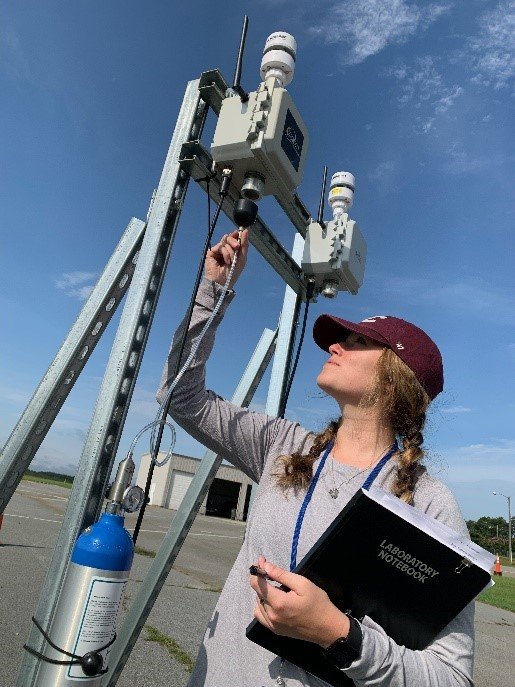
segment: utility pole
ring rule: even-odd
[[[510,564],[514,563],[513,562],[512,543],[512,530],[511,507],[511,497],[503,494],[499,492],[493,492],[494,495],[498,495],[502,496],[507,499],[508,505],[508,556],[510,560]]]

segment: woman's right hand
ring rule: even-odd
[[[207,251],[205,262],[205,277],[210,280],[214,281],[223,286],[226,283],[234,255],[237,249],[238,254],[235,268],[229,286],[231,290],[242,272],[246,264],[248,249],[248,229],[245,228],[223,236],[219,243],[215,245]]]

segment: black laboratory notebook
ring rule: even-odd
[[[493,564],[493,556],[449,528],[376,487],[371,487],[370,491],[359,490],[293,571],[305,576],[327,592],[332,602],[342,611],[348,611],[357,619],[367,615],[377,622],[396,643],[412,649],[423,649],[491,580],[489,570]],[[255,620],[247,628],[246,634],[249,639],[332,685],[343,687],[355,684],[345,674],[334,667],[326,660],[320,647],[313,643],[276,635]],[[429,528],[430,534],[421,528]]]

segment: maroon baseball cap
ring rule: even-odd
[[[365,335],[377,342],[385,345],[393,350],[413,372],[420,383],[430,398],[434,399],[443,389],[443,367],[441,354],[437,346],[427,334],[416,326],[402,319],[391,316],[378,316],[368,317],[359,323],[355,323],[324,313],[315,320],[313,331],[313,337],[315,341],[323,350],[328,351],[330,345],[343,340],[351,332]]]

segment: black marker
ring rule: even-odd
[[[266,571],[258,566],[252,564],[249,569],[250,574],[259,576],[270,581],[274,583],[273,587],[274,586],[282,591],[287,592],[292,591],[288,587],[284,585],[280,585],[277,581],[270,577]]]
[[[268,574],[265,570],[255,565],[251,565],[249,569],[250,574],[253,575],[259,576],[269,580],[274,581]]]

